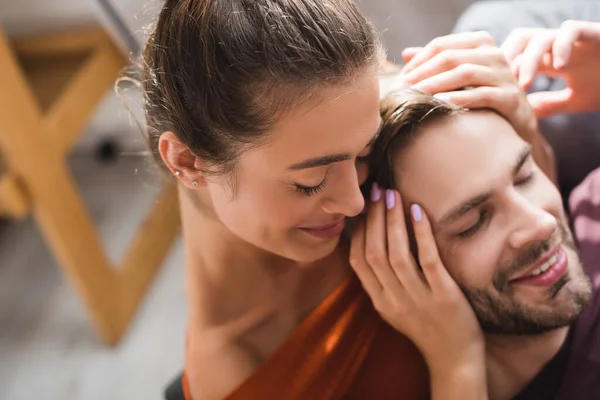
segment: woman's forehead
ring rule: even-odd
[[[350,85],[323,89],[322,97],[317,103],[307,105],[282,117],[275,126],[267,146],[273,153],[284,161],[291,162],[299,158],[308,157],[322,156],[332,153],[360,151],[377,132],[380,124],[378,85],[376,76],[364,77]]]

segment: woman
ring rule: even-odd
[[[367,177],[366,160],[380,127],[378,74],[383,55],[375,32],[351,0],[183,0],[166,2],[144,53],[144,87],[151,148],[178,181],[185,252],[189,318],[184,385],[187,399],[368,399],[429,399],[431,384],[434,398],[482,398],[481,377],[446,368],[465,360],[454,360],[456,352],[423,352],[429,345],[413,337],[414,343],[382,320],[353,274],[349,262],[349,244],[344,232],[346,218],[358,215],[365,206],[360,187]],[[434,345],[458,350],[466,341],[445,335]],[[480,347],[478,327],[472,318],[469,338],[468,349]],[[461,314],[471,310],[465,300],[455,296]],[[482,102],[479,107],[495,106],[493,95],[489,104]],[[479,385],[464,385],[476,379]]]
[[[428,397],[427,369],[418,351],[410,341],[381,321],[350,271],[347,240],[341,238],[346,218],[358,215],[365,205],[359,186],[366,178],[366,159],[380,126],[378,69],[384,53],[373,29],[351,0],[261,0],[255,1],[181,0],[166,2],[144,52],[144,87],[151,148],[178,181],[186,259],[186,281],[189,304],[189,320],[184,385],[188,400],[254,398],[269,399],[390,398],[423,399]]]

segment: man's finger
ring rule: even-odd
[[[512,63],[516,57],[520,55],[525,49],[529,41],[536,31],[535,29],[527,28],[518,28],[513,30],[505,40],[500,47],[503,52],[509,63]]]
[[[471,89],[438,93],[433,96],[439,100],[457,105],[466,108],[471,109],[490,108],[495,110],[502,114],[502,110],[497,109],[505,96],[504,89],[498,87],[480,86]]]
[[[426,79],[414,85],[414,88],[431,94],[454,91],[467,87],[474,86],[498,86],[503,82],[504,77],[491,68],[477,65],[464,64],[454,69]]]
[[[406,74],[403,78],[409,83],[414,84],[423,80],[455,68],[463,64],[469,64],[491,66],[501,64],[505,65],[506,62],[502,54],[497,49],[490,47],[481,47],[477,49],[455,49],[443,51]]]
[[[401,54],[405,62],[406,63],[410,62],[414,56],[424,49],[421,47],[409,47],[405,49],[404,49]]]
[[[539,65],[540,65],[545,54],[551,51],[554,40],[554,34],[549,31],[548,32],[534,36],[530,41],[524,52],[520,63],[519,74],[519,85],[523,88],[527,88],[533,83],[534,79],[538,72]]]
[[[591,40],[600,41],[600,23],[597,23],[585,21],[574,21],[568,20],[563,23],[558,31],[553,47],[554,64],[554,68],[559,69],[563,68],[568,64],[573,46],[574,46],[577,41],[586,41]]]
[[[565,88],[565,89],[554,91],[549,91],[537,92],[529,94],[527,98],[537,118],[545,118],[555,114],[568,113],[572,112],[571,107],[572,101],[571,103],[572,92],[570,88]]]
[[[453,49],[459,49],[474,48],[487,45],[488,46],[494,46],[494,40],[488,32],[481,31],[479,32],[465,32],[439,37],[433,40],[421,51],[411,59],[403,69],[403,73],[407,73],[411,71],[444,50]]]

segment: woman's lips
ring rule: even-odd
[[[343,218],[338,221],[327,225],[316,226],[304,227],[300,227],[299,229],[313,236],[317,237],[321,239],[330,239],[339,236],[343,230],[345,226],[345,218]]]

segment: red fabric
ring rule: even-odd
[[[355,400],[359,399],[396,400],[412,400],[429,399],[429,383],[426,365],[416,347],[406,338],[395,331],[379,317],[357,279],[352,277],[333,293],[297,328],[277,351],[257,369],[255,373],[228,396],[225,400],[270,399],[293,400]],[[187,400],[191,400],[187,380],[184,376],[184,389]]]

